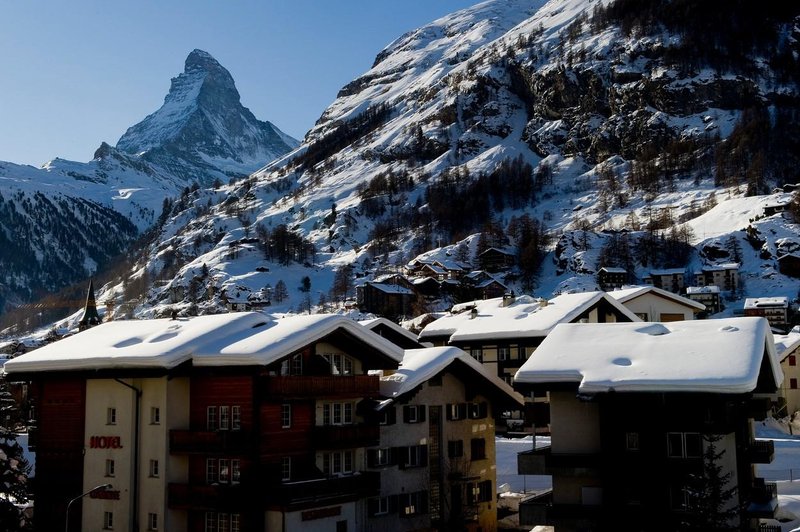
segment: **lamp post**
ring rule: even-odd
[[[110,489],[113,486],[110,484],[104,484],[95,487],[84,493],[70,500],[67,505],[66,511],[66,515],[65,532],[69,532],[69,513],[71,505],[78,500],[86,496],[98,491]]]

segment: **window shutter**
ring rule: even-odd
[[[419,506],[418,513],[424,514],[428,512],[428,502],[429,504],[428,495],[428,491],[422,491],[418,492],[418,496],[417,498]]]
[[[418,405],[418,421],[421,422],[425,422],[426,420],[426,405]]]
[[[388,448],[388,465],[398,465],[399,453],[397,448],[391,447],[393,448]]]
[[[486,402],[481,402],[479,405],[479,412],[480,418],[484,418],[488,417],[488,403]]]
[[[421,446],[420,447],[420,465],[424,467],[428,465],[428,447],[427,445],[423,445]]]
[[[367,466],[371,468],[372,468],[376,467],[377,459],[377,450],[375,449],[368,449],[367,452]],[[369,500],[372,501],[372,499]]]
[[[392,513],[397,513],[398,511],[398,496],[396,495],[391,495],[388,497],[389,503],[389,512]]]
[[[392,405],[386,412],[387,420],[387,424],[391,425],[396,423],[396,419],[397,415],[396,408]]]
[[[412,406],[410,405],[404,405],[403,408],[403,420],[405,423],[409,423],[411,418],[411,410]]]
[[[369,498],[367,501],[367,507],[368,515],[372,517],[373,516],[375,516],[378,512],[378,502],[377,498]]]
[[[409,461],[410,447],[397,447],[396,452],[398,459],[398,464],[401,469],[405,469],[408,465]]]
[[[447,404],[446,407],[446,420],[450,421],[451,420],[453,419],[452,413],[453,405],[451,404]]]
[[[458,415],[459,419],[466,419],[467,417],[467,404],[465,403],[459,403],[458,406]]]

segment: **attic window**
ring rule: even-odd
[[[658,323],[654,323],[635,330],[637,332],[645,334],[652,336],[657,336],[669,334],[670,330],[662,324]]]

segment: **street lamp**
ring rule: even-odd
[[[66,511],[66,515],[65,532],[69,532],[69,513],[71,505],[76,501],[86,496],[98,491],[103,491],[112,488],[112,484],[104,484],[95,487],[84,493],[70,500],[67,505]]]

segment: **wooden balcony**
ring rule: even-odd
[[[314,426],[312,430],[312,441],[316,449],[340,449],[375,446],[379,444],[380,438],[379,425],[351,424],[353,425],[344,425]]]
[[[518,474],[531,475],[583,476],[598,473],[601,463],[599,454],[582,454],[552,453],[551,447],[546,446],[518,453]]]
[[[276,396],[284,398],[308,398],[323,397],[328,398],[367,397],[379,395],[379,377],[372,375],[334,376],[328,376],[274,376],[264,377],[261,387],[261,391],[268,396]]]
[[[193,454],[197,453],[208,454],[240,454],[249,452],[253,447],[251,434],[245,431],[237,430],[203,431],[181,430],[170,430],[169,437],[169,449],[171,454]]]
[[[777,484],[773,482],[765,482],[763,478],[754,478],[754,482],[749,493],[749,504],[746,509],[746,514],[752,518],[763,518],[767,519],[774,518],[775,512],[777,508]]]
[[[243,511],[253,509],[256,498],[252,489],[245,489],[239,484],[232,484],[194,485],[178,483],[169,483],[168,488],[168,508],[176,510],[225,510],[229,511],[238,510]]]
[[[267,504],[275,502],[290,509],[298,509],[304,507],[311,507],[357,499],[377,495],[380,489],[380,474],[376,472],[360,472],[352,475],[288,482],[273,486],[268,489]]]
[[[755,464],[771,464],[774,458],[774,441],[770,440],[753,440],[750,444],[747,450],[748,462]]]

